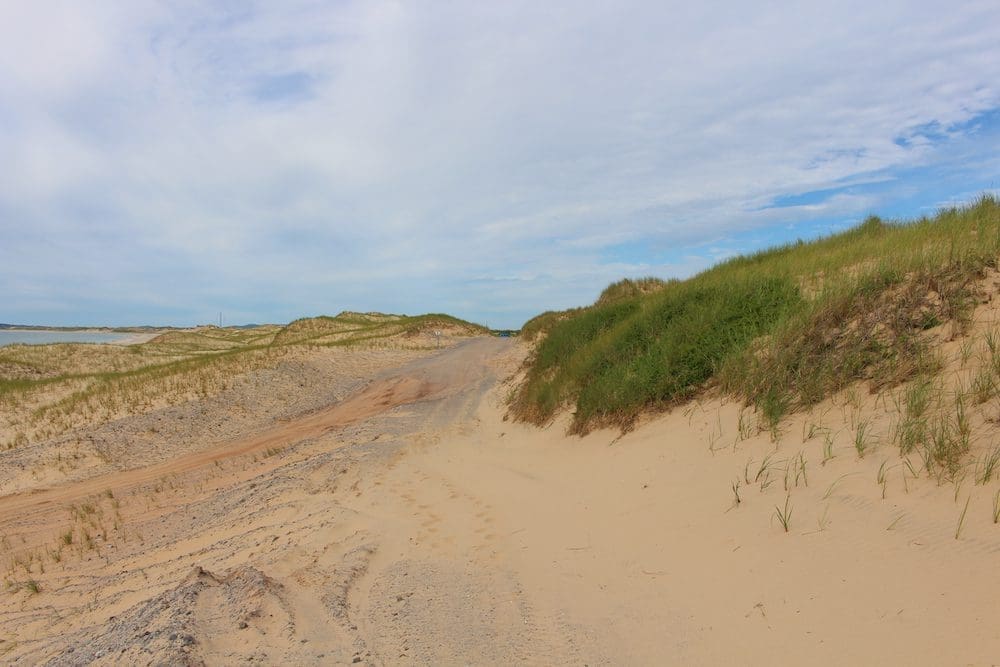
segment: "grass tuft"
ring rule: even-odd
[[[862,420],[858,425],[855,433],[854,444],[855,449],[859,458],[863,458],[873,445],[873,441],[871,433],[871,425],[869,420]]]
[[[786,499],[783,508],[775,506],[775,514],[783,528],[785,533],[789,533],[790,524],[792,513],[792,508],[790,505],[790,495],[786,495]]]

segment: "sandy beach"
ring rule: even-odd
[[[991,517],[992,486],[946,485],[908,471],[879,449],[859,461],[851,442],[850,411],[842,396],[790,421],[780,440],[744,427],[741,406],[719,399],[700,401],[647,421],[628,434],[602,430],[582,438],[565,435],[566,417],[541,430],[507,420],[505,398],[528,349],[517,342],[478,337],[446,349],[384,358],[380,368],[359,357],[369,380],[349,386],[327,406],[292,413],[278,408],[214,439],[194,436],[219,419],[224,403],[191,404],[185,414],[196,422],[180,456],[161,448],[138,467],[98,463],[59,482],[54,474],[24,477],[0,499],[0,524],[7,570],[0,624],[0,653],[9,664],[358,664],[770,664],[790,661],[817,664],[987,664],[1000,650],[995,624],[997,527]],[[325,366],[318,351],[315,365],[331,380],[346,373],[349,360]],[[126,419],[104,437],[118,433],[125,448],[136,434]],[[956,524],[967,502],[966,514],[956,540]],[[787,533],[778,516],[790,513]]]
[[[104,328],[96,329],[57,329],[7,328],[0,331],[5,336],[0,336],[0,345],[12,343],[7,342],[7,336],[17,343],[25,342],[30,344],[47,343],[71,343],[75,342],[96,343],[127,346],[141,344],[149,341],[160,335],[163,331],[156,331],[148,333],[136,333],[120,334],[111,329]],[[21,341],[19,335],[30,336],[35,335],[39,338],[35,340],[28,339]]]

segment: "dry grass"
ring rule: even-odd
[[[261,369],[271,368],[298,349],[320,346],[340,346],[399,349],[434,348],[440,343],[437,331],[449,338],[487,333],[482,327],[445,315],[405,316],[346,313],[337,316],[295,321],[285,327],[267,326],[250,329],[227,329],[207,327],[189,331],[171,331],[143,344],[130,346],[82,344],[16,345],[0,348],[0,449],[8,449],[54,437],[78,428],[218,394],[232,386],[236,378]]]

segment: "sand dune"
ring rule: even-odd
[[[484,338],[387,368],[328,407],[293,416],[143,467],[59,483],[0,498],[0,531],[7,570],[0,621],[0,660],[13,664],[410,664],[899,664],[989,664],[1000,652],[995,610],[997,531],[990,508],[995,485],[945,484],[906,469],[888,443],[873,440],[873,450],[858,460],[851,421],[884,410],[868,395],[838,398],[788,422],[779,441],[748,426],[739,406],[718,399],[689,404],[625,434],[607,431],[568,438],[565,418],[542,430],[505,420],[504,398],[526,350],[517,343]],[[791,515],[786,533],[777,515],[787,504]]]

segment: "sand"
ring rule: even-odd
[[[321,408],[241,422],[243,431],[201,441],[191,434],[177,457],[161,452],[142,466],[20,482],[16,492],[0,498],[0,554],[9,567],[0,601],[0,661],[13,664],[583,664],[991,664],[1000,653],[995,597],[1000,530],[991,517],[996,483],[951,485],[908,470],[884,437],[860,460],[854,450],[854,421],[881,409],[867,394],[841,396],[787,422],[780,438],[741,427],[741,406],[718,398],[693,403],[647,421],[628,434],[606,431],[567,437],[565,417],[542,429],[510,422],[503,402],[527,349],[517,342],[482,338],[444,350],[395,359]],[[205,425],[217,422],[227,403],[198,402]],[[787,533],[775,514],[787,501],[791,514]],[[329,367],[330,382],[347,369]],[[827,434],[833,456],[823,463]],[[889,428],[874,419],[877,435]]]

